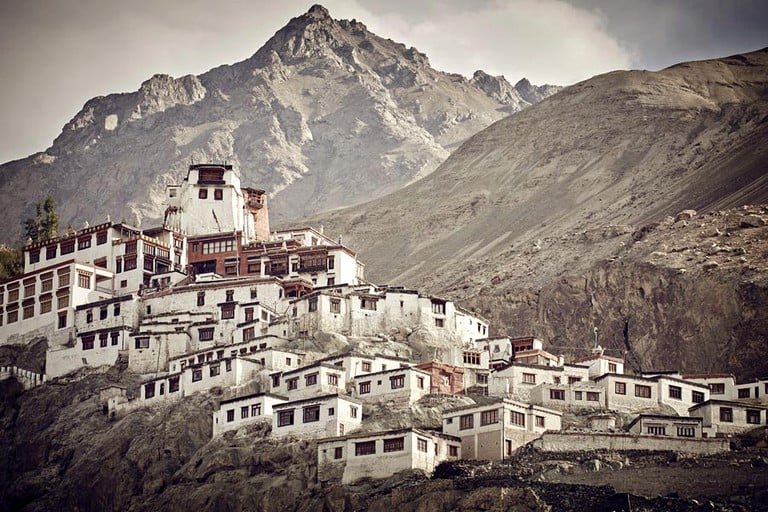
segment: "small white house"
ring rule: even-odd
[[[640,414],[628,425],[627,430],[632,434],[686,438],[702,438],[702,417],[696,417]]]
[[[702,418],[704,434],[708,437],[713,437],[718,434],[723,434],[727,435],[741,433],[768,424],[766,420],[766,406],[743,402],[711,399],[693,406],[689,410],[691,416]]]
[[[605,393],[604,408],[619,411],[636,411],[666,405],[673,408],[678,414],[687,416],[688,408],[697,403],[702,403],[709,398],[709,389],[705,386],[692,381],[687,381],[663,375],[648,377],[614,374],[606,374],[594,379],[595,383],[603,386]]]
[[[560,410],[577,409],[602,409],[604,401],[604,388],[590,381],[578,381],[571,384],[564,384],[542,383],[532,388],[530,394],[530,399],[531,403]]]
[[[342,368],[323,362],[318,362],[293,370],[271,374],[271,392],[277,394],[288,397],[292,400],[318,395],[324,395],[336,393],[344,393],[346,389],[345,373]]]
[[[415,367],[410,367],[381,371],[359,376],[353,379],[354,387],[353,396],[367,403],[394,401],[411,404],[430,392],[431,380],[431,374]]]
[[[480,405],[472,405],[443,411],[443,432],[460,438],[462,443],[462,459],[501,460],[512,455],[517,448],[538,437],[545,431],[560,430],[562,413],[555,410],[505,399],[496,402]]]
[[[718,374],[686,374],[682,375],[682,379],[688,381],[708,386],[711,398],[717,400],[733,400],[737,398],[735,377],[731,374],[722,373]]]
[[[234,430],[246,425],[265,420],[272,421],[273,411],[273,406],[287,402],[287,398],[267,393],[257,393],[225,400],[220,402],[219,409],[213,412],[213,437],[225,431]]]
[[[421,470],[429,476],[440,462],[461,459],[461,441],[454,436],[413,428],[386,431],[358,433],[336,438],[319,439],[318,444],[318,479],[319,483],[338,482],[348,484],[363,478],[386,478],[404,470]]]
[[[338,394],[331,394],[280,403],[272,405],[273,415],[273,424],[272,435],[276,437],[292,436],[310,438],[328,437],[344,435],[359,428],[362,418],[362,403],[351,397]]]
[[[605,355],[601,352],[572,361],[573,364],[581,366],[585,366],[589,368],[589,377],[594,378],[608,373],[617,374],[624,374],[624,360],[622,359]]]
[[[563,385],[586,381],[589,379],[588,368],[581,366],[567,364],[560,366],[527,365],[515,362],[508,366],[491,372],[489,377],[488,394],[494,396],[508,397],[524,401],[530,400],[531,392],[535,387],[543,383]]]

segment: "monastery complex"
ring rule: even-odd
[[[101,391],[104,412],[115,420],[137,408],[151,407],[217,388],[225,390],[211,418],[213,437],[257,423],[270,423],[273,437],[292,436],[316,441],[319,481],[348,483],[363,477],[383,478],[403,469],[433,470],[442,461],[460,459],[503,460],[528,442],[543,450],[610,449],[659,449],[708,455],[729,449],[728,437],[767,424],[768,379],[738,384],[731,374],[688,374],[669,372],[625,373],[624,361],[595,346],[590,355],[569,361],[546,351],[542,341],[532,337],[490,337],[488,321],[451,301],[399,287],[379,286],[365,281],[364,267],[354,251],[312,227],[271,232],[266,192],[241,186],[239,172],[230,165],[192,165],[182,184],[167,186],[165,215],[161,227],[144,229],[109,221],[24,247],[24,274],[0,284],[0,344],[25,344],[48,340],[44,375],[13,367],[0,367],[0,378],[15,377],[28,388],[44,385],[87,367],[119,366],[138,376],[136,389],[113,386]],[[443,410],[441,429],[412,427],[383,431],[366,426],[371,411],[383,407],[408,407],[430,397],[447,395],[482,396],[475,404]],[[319,339],[402,339],[401,350],[342,349],[327,353],[317,349]],[[563,418],[570,413],[588,416],[589,428],[567,428]]]

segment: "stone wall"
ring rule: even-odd
[[[725,439],[685,439],[655,436],[649,436],[625,434],[589,433],[576,432],[572,433],[562,432],[560,433],[545,433],[532,443],[532,447],[545,451],[557,452],[566,451],[597,450],[601,449],[622,451],[633,450],[662,451],[673,451],[701,455],[710,455],[729,451],[729,441]]]

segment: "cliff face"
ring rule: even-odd
[[[274,220],[293,218],[378,197],[434,170],[457,144],[502,117],[556,91],[557,87],[534,87],[523,81],[519,92],[502,77],[487,77],[482,83],[433,70],[425,54],[374,34],[358,21],[334,20],[323,7],[317,6],[292,20],[249,59],[232,65],[223,65],[199,76],[172,77],[158,74],[144,82],[138,91],[91,98],[46,151],[0,166],[0,185],[6,210],[14,215],[0,230],[0,239],[18,240],[20,219],[33,215],[32,207],[47,190],[52,192],[59,206],[62,225],[100,222],[107,213],[116,218],[155,220],[161,217],[165,184],[182,180],[189,163],[229,161],[243,172],[243,185],[266,189],[274,198],[269,206]]]
[[[371,280],[416,286],[463,300],[469,299],[508,334],[537,334],[567,349],[585,349],[591,345],[593,325],[612,340],[612,348],[622,351],[623,324],[629,319],[631,340],[640,355],[636,366],[735,369],[745,377],[767,369],[750,367],[751,345],[765,339],[766,325],[761,314],[750,314],[764,299],[762,253],[753,251],[741,256],[758,259],[756,270],[730,271],[712,266],[693,277],[636,254],[609,266],[628,245],[640,247],[649,242],[634,242],[633,233],[641,238],[667,217],[689,208],[707,212],[768,202],[767,174],[768,156],[768,50],[723,59],[682,64],[657,72],[613,72],[576,84],[523,111],[507,117],[468,140],[431,175],[387,197],[313,219],[358,250]],[[702,343],[726,359],[713,360],[688,354],[691,348],[668,350],[673,344],[685,347]],[[665,293],[635,298],[647,274]],[[659,253],[680,234],[675,229],[657,229]],[[722,232],[736,232],[729,226],[719,226]],[[724,218],[745,213],[732,210]],[[741,283],[748,275],[756,284]]]

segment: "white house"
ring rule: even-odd
[[[524,401],[530,401],[531,391],[537,386],[544,383],[562,385],[571,384],[589,380],[588,367],[567,364],[559,366],[530,365],[514,362],[508,366],[491,372],[489,378],[488,391],[489,395],[496,396],[510,397]]]
[[[288,397],[292,400],[317,395],[326,395],[336,393],[344,393],[346,389],[346,382],[345,373],[342,368],[323,362],[316,362],[293,370],[271,373],[271,392],[277,394]]]
[[[430,392],[431,382],[431,374],[415,367],[407,367],[381,371],[359,376],[353,379],[354,387],[353,395],[366,403],[373,403],[390,401],[411,404]]]
[[[530,403],[560,410],[592,409],[602,409],[604,402],[604,395],[605,391],[603,387],[590,381],[577,381],[570,384],[541,383],[530,390]]]
[[[273,405],[284,403],[288,401],[286,397],[262,392],[220,401],[218,409],[213,412],[213,437],[230,430],[234,430],[246,425],[267,420],[271,423],[273,414]]]
[[[662,415],[640,414],[626,428],[632,434],[685,438],[703,438],[702,417],[672,416]]]
[[[580,366],[585,366],[589,368],[589,377],[594,378],[608,373],[617,374],[624,374],[624,360],[619,358],[605,355],[601,351],[589,356],[576,359],[571,363]]]
[[[682,416],[687,416],[688,409],[693,405],[709,399],[709,389],[705,386],[692,381],[686,381],[666,376],[645,377],[622,374],[606,374],[594,379],[595,383],[603,386],[605,393],[604,408],[621,411],[636,411],[666,405],[671,407]]]
[[[273,404],[273,422],[272,435],[276,437],[292,436],[299,437],[315,438],[344,435],[359,428],[362,418],[362,403],[351,397],[336,393],[289,401],[278,404]]]
[[[702,418],[704,434],[709,437],[713,437],[717,434],[723,434],[727,435],[741,433],[768,424],[766,420],[766,406],[743,402],[715,399],[711,399],[690,407],[690,416]]]
[[[323,483],[340,482],[345,485],[364,478],[386,478],[404,470],[421,470],[429,476],[440,462],[461,459],[461,441],[454,436],[413,428],[386,431],[357,433],[340,437],[327,438],[318,440],[318,482]]]
[[[461,453],[463,459],[501,460],[512,455],[517,448],[538,437],[544,432],[550,430],[560,430],[562,413],[557,411],[538,406],[505,399],[493,403],[460,407],[443,412],[443,433],[459,437],[462,443]]]
[[[681,379],[708,386],[710,391],[710,395],[712,399],[721,400],[735,400],[737,397],[735,376],[733,374],[717,373],[709,374],[683,374]]]

